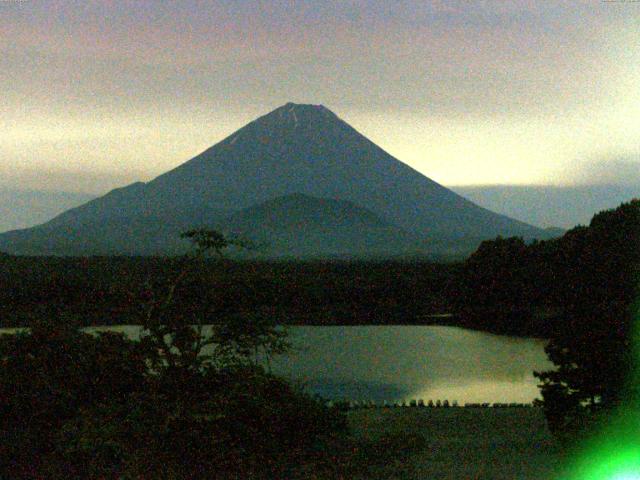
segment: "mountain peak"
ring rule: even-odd
[[[308,104],[301,104],[289,102],[260,117],[250,124],[261,128],[265,128],[270,131],[277,129],[291,133],[300,130],[298,129],[307,130],[317,128],[322,124],[324,129],[329,125],[335,125],[344,123],[330,110],[322,105]]]
[[[301,104],[289,102],[284,105],[276,109],[266,116],[269,117],[275,114],[280,118],[295,118],[297,117],[307,119],[318,118],[337,117],[333,112],[324,106],[319,104]]]
[[[290,102],[287,102],[286,104],[278,108],[292,109],[290,108],[299,109],[307,109],[324,110],[329,111],[326,107],[320,104],[306,104]]]

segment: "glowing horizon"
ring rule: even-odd
[[[637,42],[640,8],[632,3],[604,2],[440,2],[411,2],[395,7],[374,0],[362,0],[325,5],[303,2],[293,7],[287,2],[202,2],[191,0],[172,5],[150,1],[90,2],[52,0],[48,2],[0,2],[0,81],[4,85],[0,145],[0,186],[100,193],[138,180],[146,181],[183,163],[247,123],[285,103],[321,103],[401,161],[443,185],[515,184],[564,185],[604,182],[640,184],[640,152],[640,46]]]

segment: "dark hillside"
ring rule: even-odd
[[[363,262],[329,261],[299,262],[211,261],[187,284],[177,290],[175,313],[185,316],[188,311],[207,312],[208,321],[214,322],[221,316],[244,314],[267,315],[281,323],[309,325],[423,323],[425,314],[446,312],[448,295],[456,265],[442,265],[416,261],[394,262]],[[85,325],[127,324],[138,323],[143,304],[152,292],[161,291],[173,279],[180,260],[163,258],[103,257],[76,258],[44,257],[0,257],[0,317],[2,327],[26,326],[35,318],[59,311]]]

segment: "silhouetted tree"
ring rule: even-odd
[[[532,248],[526,245],[523,239],[518,237],[506,238],[499,237],[493,240],[482,242],[478,249],[465,262],[458,277],[458,288],[454,295],[455,307],[464,324],[468,326],[503,333],[524,335],[538,332],[532,332],[530,315],[533,305],[539,302],[536,278],[537,272],[532,260]]]
[[[198,318],[195,309],[185,316],[174,306],[174,298],[188,278],[198,272],[208,252],[219,256],[231,242],[216,232],[201,230],[185,234],[194,242],[194,252],[180,260],[174,277],[160,289],[149,287],[143,311],[143,331],[141,341],[133,341],[114,333],[90,335],[69,324],[67,318],[53,316],[35,324],[32,330],[0,338],[0,479],[124,478],[221,479],[232,478],[295,478],[303,465],[326,463],[326,442],[347,427],[343,417],[265,370],[260,358],[286,351],[285,334],[267,319],[215,317],[215,307]]]
[[[580,227],[569,232],[557,243],[554,258],[559,278],[558,294],[564,306],[564,316],[557,326],[545,351],[557,369],[535,374],[542,382],[541,389],[546,415],[551,429],[561,435],[586,429],[594,417],[593,413],[607,411],[619,405],[626,399],[635,398],[632,381],[634,364],[632,339],[634,314],[633,307],[638,291],[638,269],[640,265],[640,200],[634,200],[615,209],[599,213],[593,218],[589,227]]]
[[[86,334],[59,318],[41,320],[28,332],[0,336],[0,451],[0,478],[79,478],[80,474],[74,464],[62,461],[64,453],[59,447],[60,433],[64,425],[82,412],[107,404],[123,404],[136,392],[144,388],[146,366],[136,347],[119,333],[102,333],[96,336]]]

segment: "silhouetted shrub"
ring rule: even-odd
[[[196,324],[185,323],[183,312],[176,311],[172,302],[178,288],[197,267],[205,251],[225,248],[224,237],[205,231],[190,232],[197,244],[196,257],[181,260],[174,279],[157,292],[151,289],[141,310],[143,331],[140,341],[133,341],[113,332],[90,336],[60,317],[33,325],[32,331],[0,336],[0,478],[18,479],[123,478],[220,479],[294,479],[306,465],[325,465],[338,436],[346,431],[346,419],[335,409],[328,409],[323,402],[292,387],[285,381],[268,373],[258,362],[258,353],[269,356],[286,351],[284,333],[262,317],[245,315],[243,322],[225,317],[213,326],[211,334],[204,334],[195,311],[186,316]]]

